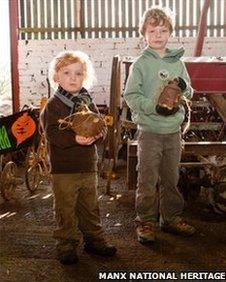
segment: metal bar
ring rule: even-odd
[[[20,0],[19,5],[18,9],[19,8],[18,12],[19,10],[19,16],[18,20],[20,21],[19,24],[20,27],[24,27],[25,25],[25,14],[24,16],[25,12],[24,1],[22,0]],[[25,39],[25,34],[22,34],[20,39],[23,39],[21,40]]]
[[[97,28],[99,27],[100,16],[99,13],[99,3],[97,0],[96,3],[94,5],[94,27]],[[97,30],[95,33],[95,38],[99,38],[99,33]]]
[[[38,20],[37,16],[38,18],[38,13],[37,2],[34,2],[33,0],[33,11],[32,9],[33,17],[33,23],[32,27],[38,26]],[[35,39],[39,39],[38,36],[38,34],[34,34],[33,38]]]
[[[91,10],[92,12],[91,7],[91,0],[90,0],[86,2],[86,6],[85,4],[84,7],[86,11],[87,19],[86,18],[87,22],[87,26],[89,27],[92,27],[92,15]],[[89,29],[89,32],[85,33],[87,34],[87,38],[92,38],[92,31],[91,33]],[[87,29],[86,27],[86,31],[88,31]]]
[[[112,9],[112,0],[108,0],[108,25],[111,29],[112,27],[113,18]],[[109,29],[108,37],[111,38],[112,36],[112,30]]]
[[[139,7],[140,9],[139,1],[135,1],[135,27],[138,26],[139,26],[140,20],[141,14],[140,16],[140,11]],[[139,37],[139,34],[138,29],[135,33],[135,37]]]
[[[81,38],[85,38],[85,10],[84,1],[78,2],[77,0],[76,3],[76,15],[75,13],[76,19],[76,28],[74,28],[75,33],[76,31],[76,35],[77,35],[79,31],[80,31],[81,37]],[[82,30],[78,30],[79,28]],[[78,36],[74,37],[77,38],[77,37]],[[79,21],[78,19],[79,17]]]
[[[210,155],[226,155],[226,142],[185,142],[185,148],[184,153],[188,154],[199,155],[209,156]]]
[[[215,5],[214,7],[215,1],[211,1],[209,12],[209,21],[210,23],[214,23],[214,15],[216,11],[215,10]],[[209,32],[208,30],[208,34],[212,37],[214,36],[214,29],[209,29],[208,27]]]
[[[101,0],[101,28],[103,28],[105,25],[105,6],[106,4],[104,0]],[[106,36],[105,37],[105,33],[102,29],[101,33],[101,38],[105,38]]]
[[[194,7],[194,3],[193,2],[195,1],[190,1],[188,2],[189,12],[188,10],[189,14],[189,25],[194,25],[194,11],[193,13],[194,9],[193,11]],[[189,27],[189,37],[193,37],[194,35],[192,29],[191,31]]]
[[[226,122],[226,98],[222,95],[224,94],[216,94],[214,95],[210,95],[207,97],[210,102],[215,108],[218,113],[221,117],[223,120],[225,124]]]
[[[115,25],[115,30],[116,28],[115,33],[115,37],[117,38],[119,37],[119,33],[118,29],[119,25],[119,19],[120,15],[119,2],[120,1],[116,0],[114,4],[115,4],[114,10],[115,9],[114,15]]]
[[[58,2],[57,4],[55,0],[53,3],[54,12],[53,10],[54,22],[54,27],[52,31],[56,31],[54,33],[54,39],[58,39],[59,37],[57,30],[58,26],[58,12],[59,14],[58,7]]]
[[[209,123],[203,122],[191,122],[190,126],[189,127],[189,131],[192,130],[201,130],[199,131],[205,130],[220,131],[222,127],[222,123],[218,122],[207,122]],[[127,129],[136,129],[137,127],[137,125],[131,121],[126,119],[122,120],[122,126],[126,128]]]
[[[127,18],[128,26],[131,27],[132,27],[132,16],[133,18],[132,11],[132,6],[133,2],[132,1],[128,1],[127,5],[128,4],[127,8],[128,10],[128,20]],[[132,37],[132,31],[130,31],[128,35],[130,36],[128,37]]]
[[[56,27],[52,28],[21,28],[20,31],[22,33],[28,33],[49,32],[53,31],[57,32],[58,31],[62,32],[75,31],[82,31],[80,32],[86,31],[90,32],[91,31],[97,32],[98,31],[119,31],[127,31],[131,32],[135,30],[133,27],[95,27],[90,27],[84,28],[84,29],[80,27],[81,28],[67,27],[69,28],[61,27]]]
[[[201,142],[185,142],[184,145],[184,149],[182,153],[186,155],[201,155],[206,156],[215,155],[219,155],[226,156],[226,141],[220,142],[208,142],[205,141]],[[128,155],[129,157],[133,157],[137,156],[137,141],[132,140],[128,140]]]
[[[126,3],[125,1],[127,0],[121,0],[121,8],[122,14],[121,12],[122,18],[122,27],[120,27],[120,31],[122,31],[122,37],[126,37],[126,28],[127,30],[126,25],[126,21],[125,17],[126,11],[125,13],[126,9]]]
[[[216,8],[217,10],[215,15],[216,19],[217,25],[220,25],[221,23],[221,6],[222,2],[221,1],[217,1],[216,6]],[[216,36],[219,37],[221,36],[221,29],[217,27],[216,26],[217,32]]]
[[[30,27],[31,27],[31,1],[26,1],[26,13],[27,11],[26,15],[27,23],[26,21],[27,25],[25,26]],[[29,36],[28,35],[27,39],[32,39],[32,35],[30,33]]]
[[[45,10],[44,0],[40,0],[40,21],[41,27],[46,27],[45,24],[45,17],[44,8]],[[41,39],[45,39],[45,32],[42,32],[41,35]],[[62,20],[61,21],[62,23]]]
[[[224,15],[224,23],[226,23],[226,3],[224,3],[224,6],[223,7],[225,8],[223,10],[224,12],[223,15]],[[224,33],[223,36],[226,36],[226,25],[225,28],[223,29],[224,30]],[[225,1],[224,1],[225,2]]]
[[[222,126],[223,123],[217,122],[191,122],[189,129],[190,130],[210,130],[214,131],[221,130]]]
[[[71,9],[71,2],[67,0],[65,0],[65,7],[64,11],[65,25],[66,27],[70,26],[71,28],[71,19],[73,18],[72,13],[75,10]],[[66,37],[68,39],[72,39],[72,34],[71,32],[67,32]]]
[[[49,32],[57,30],[66,31],[70,31],[75,29],[72,27],[67,27],[69,28],[63,27],[48,28],[36,27],[32,28],[32,27],[27,28],[21,27],[20,29],[19,27],[19,32],[29,33],[42,32]],[[103,27],[88,27],[80,28],[81,31],[85,31],[89,30],[96,31],[116,31],[120,30],[123,31],[127,31],[131,32],[134,31],[138,32],[138,27],[107,27],[101,26]],[[194,30],[197,28],[194,24],[193,26],[180,26],[180,30],[185,30],[189,28],[190,30]],[[211,25],[210,28],[219,28],[221,29],[226,28],[226,26],[224,25],[220,25],[214,26],[216,25]]]
[[[182,162],[178,165],[181,167],[203,167],[205,165],[209,165],[207,166],[211,165],[209,163],[195,162]]]

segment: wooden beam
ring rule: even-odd
[[[201,15],[198,28],[198,34],[197,38],[194,52],[194,56],[201,56],[203,47],[204,39],[207,27],[207,15],[210,4],[210,0],[206,0],[203,6]]]
[[[19,81],[18,60],[18,4],[17,0],[10,0],[9,3],[9,7],[10,27],[10,42],[11,48],[11,75],[12,95],[12,99],[13,113],[18,112],[20,107],[19,96]]]

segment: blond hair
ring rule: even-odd
[[[152,7],[145,11],[141,20],[139,30],[140,33],[144,38],[147,25],[150,24],[154,26],[161,25],[168,27],[171,34],[173,32],[174,22],[174,15],[172,11],[168,8]]]
[[[87,89],[88,89],[96,82],[96,78],[94,69],[92,64],[88,56],[88,55],[83,52],[79,51],[75,51],[69,50],[71,51],[65,51],[61,52],[56,56],[53,59],[50,64],[49,69],[49,73],[48,75],[51,86],[55,91],[58,87],[58,83],[56,81],[56,76],[58,71],[62,68],[69,65],[74,63],[78,63],[78,62],[82,64],[84,72],[84,76],[83,85],[81,85]]]

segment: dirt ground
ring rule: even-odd
[[[135,216],[134,205],[134,191],[128,191],[126,185],[125,163],[118,168],[118,179],[112,182],[111,191],[114,197],[104,195],[107,180],[100,178],[99,187],[99,199],[103,224],[108,240],[119,248],[116,256],[112,258],[104,258],[93,255],[89,255],[83,252],[82,243],[79,249],[79,263],[72,266],[63,266],[56,259],[55,241],[51,238],[54,225],[52,206],[53,197],[50,185],[42,185],[35,194],[31,195],[24,185],[18,187],[16,201],[6,202],[0,197],[0,278],[0,282],[26,282],[41,281],[45,282],[98,281],[98,272],[103,271],[155,271],[159,270],[166,271],[201,270],[226,270],[226,224],[225,217],[215,213],[199,198],[186,204],[185,213],[185,218],[197,228],[197,234],[191,238],[184,238],[159,231],[156,243],[151,246],[143,246],[137,242],[133,222]]]

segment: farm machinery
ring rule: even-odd
[[[209,188],[210,201],[214,202],[219,210],[225,210],[226,176],[226,58],[206,57],[185,57],[184,61],[191,79],[191,83],[195,91],[192,103],[190,117],[185,118],[184,125],[190,124],[188,129],[184,137],[184,147],[180,167],[180,179],[179,183],[185,198],[196,197],[199,193],[202,187]],[[122,150],[127,150],[127,183],[128,189],[135,189],[137,176],[136,170],[137,160],[137,156],[136,125],[130,120],[130,111],[125,103],[122,99],[120,89],[121,67],[124,66],[125,82],[129,73],[129,68],[133,61],[133,58],[124,58],[122,61],[118,55],[113,58],[112,70],[111,91],[109,115],[110,123],[107,143],[108,151],[108,157],[110,158],[109,177],[106,191],[110,192],[110,174],[116,170],[117,160]]]
[[[209,197],[211,202],[212,200],[220,210],[225,209],[226,178],[226,58],[200,57],[188,57],[183,59],[191,78],[191,83],[195,91],[191,106],[190,125],[184,137],[184,147],[180,167],[181,172],[179,185],[185,197],[188,198],[199,194],[201,187],[205,187],[210,189]],[[127,183],[129,189],[134,189],[136,185],[137,141],[133,139],[128,141],[127,149]],[[122,120],[122,124],[128,129],[136,129],[130,121],[126,120]],[[128,70],[131,63],[131,59],[124,62]],[[184,124],[188,122],[187,117]]]
[[[183,126],[189,125],[188,129],[184,137],[184,147],[180,167],[180,177],[179,184],[185,199],[197,197],[201,189],[207,191],[208,199],[216,211],[222,212],[226,212],[226,57],[207,57],[201,56],[206,24],[206,17],[210,1],[206,1],[203,8],[199,25],[199,29],[198,36],[193,57],[185,57],[184,62],[191,79],[191,84],[195,91],[192,101],[192,105],[186,116]],[[137,173],[136,174],[137,157],[136,125],[131,120],[130,116],[130,111],[121,96],[121,74],[125,74],[124,85],[125,85],[133,59],[129,57],[121,59],[118,55],[113,58],[112,69],[110,101],[109,114],[110,125],[107,143],[108,155],[110,159],[109,176],[107,187],[107,192],[110,192],[110,185],[111,173],[115,171],[117,164],[117,160],[122,149],[126,150],[127,168],[127,183],[128,189],[136,189]]]

